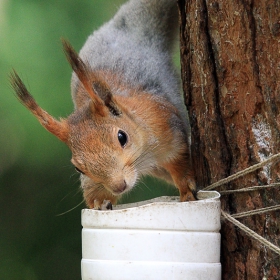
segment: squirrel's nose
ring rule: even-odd
[[[113,191],[118,194],[122,193],[123,192],[124,192],[127,187],[126,181],[124,180],[123,182],[119,184],[114,186]]]

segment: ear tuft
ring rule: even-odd
[[[97,103],[101,101],[95,94],[93,91],[91,83],[91,79],[92,74],[89,67],[84,62],[80,57],[73,47],[72,47],[70,43],[63,39],[62,38],[62,42],[64,50],[66,57],[72,68],[78,77],[78,78],[84,87],[95,103]]]
[[[100,115],[105,116],[106,114],[106,107],[113,115],[117,116],[121,115],[121,111],[118,107],[113,99],[113,97],[108,85],[107,84],[98,73],[94,73],[90,68],[79,56],[72,46],[66,40],[62,40],[64,51],[69,62],[73,70],[77,74],[78,78],[91,98],[93,103],[92,104],[92,108],[94,112],[98,112]]]
[[[10,75],[10,82],[17,96],[21,103],[31,111],[34,116],[38,119],[42,126],[57,137],[63,142],[67,142],[68,138],[69,132],[68,124],[66,120],[58,121],[41,108],[38,105],[35,100],[32,96],[28,91],[26,87],[18,75],[14,70]]]
[[[9,76],[10,79],[10,83],[16,94],[16,95],[20,102],[30,110],[32,111],[38,107],[38,106],[31,94],[28,91],[26,87],[15,70],[13,69]]]
[[[92,91],[90,83],[90,75],[88,67],[86,65],[75,50],[67,40],[62,39],[62,42],[64,50],[66,57],[74,72],[77,74],[78,78],[82,83],[87,91]]]

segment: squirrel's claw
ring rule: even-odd
[[[95,199],[97,200],[94,200],[94,205],[93,209],[98,210],[113,210],[113,206],[110,200],[103,200],[102,204],[99,200]]]
[[[113,210],[113,206],[111,202],[112,201],[108,201],[106,205],[106,209],[109,210]]]

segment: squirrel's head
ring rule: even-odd
[[[141,146],[142,139],[137,132],[137,125],[119,104],[114,99],[114,113],[108,108],[102,108],[102,114],[100,114],[100,108],[96,109],[91,101],[80,108],[67,118],[68,127],[69,127],[67,143],[72,152],[72,157],[71,161],[75,167],[77,171],[81,173],[81,177],[85,176],[91,179],[95,187],[100,186],[106,188],[113,196],[118,196],[131,189],[135,184],[140,174],[137,171],[140,167],[137,159],[140,157],[142,151]],[[85,189],[88,185],[84,185],[82,179],[82,188]]]
[[[28,91],[20,78],[15,71],[10,75],[12,85],[19,99],[36,117],[42,125],[46,129],[68,145],[72,152],[72,162],[77,170],[81,173],[82,178],[87,177],[99,188],[105,189],[114,196],[118,196],[130,189],[134,186],[139,176],[139,170],[146,167],[141,165],[140,155],[144,152],[141,147],[143,139],[138,132],[139,128],[130,113],[125,110],[121,104],[122,96],[113,96],[107,83],[99,76],[93,73],[68,43],[63,42],[65,51],[67,58],[79,80],[82,93],[88,95],[88,101],[81,107],[74,111],[68,118],[57,120],[40,108]],[[93,197],[85,197],[87,204],[90,205]],[[82,179],[82,188],[87,188],[88,184],[83,185]],[[98,194],[93,192],[92,195],[98,196]]]

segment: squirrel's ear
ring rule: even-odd
[[[110,90],[106,83],[101,81],[95,81],[97,82],[93,82],[92,85],[93,89],[103,101],[105,105],[113,115],[117,116],[121,115],[121,111],[116,103]]]
[[[101,115],[105,116],[106,114],[104,104],[108,108],[111,113],[115,115],[120,115],[121,111],[120,110],[113,99],[112,93],[111,93],[109,88],[106,82],[104,81],[92,71],[90,69],[85,63],[79,56],[72,46],[66,41],[62,40],[63,45],[64,49],[67,59],[71,66],[73,70],[89,95],[93,103],[93,110]]]
[[[18,75],[14,70],[10,75],[10,81],[12,86],[15,91],[17,96],[22,104],[28,108],[32,112],[42,125],[44,127],[50,132],[60,139],[62,142],[67,142],[69,134],[69,129],[67,121],[65,120],[58,121],[41,108],[40,108],[31,95]]]
[[[94,108],[95,112],[98,112],[99,114],[104,116],[106,114],[104,111],[104,104],[102,100],[99,96],[97,96],[92,87],[92,74],[88,67],[79,56],[78,54],[70,44],[70,43],[65,40],[62,40],[64,51],[68,61],[70,64],[73,70],[76,74],[79,80],[80,81],[91,98]]]

